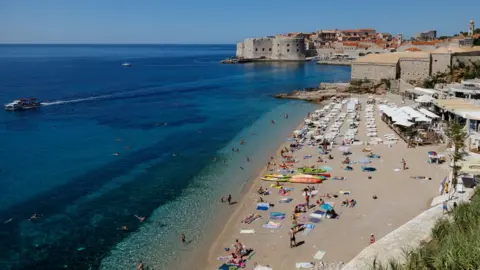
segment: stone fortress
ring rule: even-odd
[[[293,37],[287,36],[266,37],[260,38],[248,38],[242,42],[237,43],[236,57],[240,59],[245,59],[263,61],[305,61],[306,57],[305,48],[306,50],[305,39],[302,35]]]

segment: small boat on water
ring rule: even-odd
[[[127,62],[121,64],[123,65],[121,66],[126,67],[130,67],[133,65],[131,63]]]
[[[41,105],[39,101],[36,100],[38,99],[32,98],[23,98],[25,99],[15,100],[10,103],[6,104],[5,104],[4,108],[8,111],[15,111],[22,110],[35,109],[40,107]]]

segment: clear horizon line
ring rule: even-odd
[[[0,42],[0,45],[234,45],[237,43],[86,43],[82,42],[76,43],[49,43],[51,42],[46,43],[40,42],[41,43],[17,42]]]

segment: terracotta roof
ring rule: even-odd
[[[351,29],[349,30],[340,30],[340,32],[347,33],[348,32],[352,32],[357,33],[361,31],[357,30]]]
[[[473,38],[477,39],[480,38],[480,34],[475,34],[474,33]]]
[[[440,42],[438,41],[416,41],[418,42],[413,41],[412,44],[413,45],[435,45]]]
[[[422,50],[416,47],[412,47],[407,49],[404,51],[409,51],[413,52],[422,51]]]
[[[344,41],[343,46],[358,46],[359,43],[357,42],[345,42]]]

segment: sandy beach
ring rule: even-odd
[[[288,196],[294,200],[289,203],[279,203],[279,200],[286,197],[279,194],[277,189],[270,187],[271,182],[262,181],[259,177],[267,173],[266,168],[250,187],[243,198],[235,205],[225,204],[225,208],[231,208],[232,215],[209,250],[205,262],[196,262],[200,269],[217,269],[223,262],[217,259],[221,256],[227,256],[226,248],[231,248],[237,238],[244,246],[254,249],[255,255],[248,261],[246,269],[253,269],[255,263],[276,269],[295,269],[296,262],[321,262],[312,258],[320,250],[325,251],[323,263],[334,263],[347,262],[369,244],[370,234],[374,234],[377,240],[395,229],[428,208],[431,199],[438,194],[438,186],[447,173],[437,165],[426,164],[427,151],[439,151],[441,146],[430,146],[410,148],[403,141],[399,140],[390,147],[386,144],[370,145],[350,145],[350,160],[356,161],[366,156],[362,149],[368,147],[381,158],[373,159],[369,166],[377,168],[375,172],[362,172],[360,164],[353,164],[354,171],[344,171],[345,166],[341,163],[345,158],[342,152],[338,150],[339,145],[334,145],[331,154],[334,159],[321,163],[317,162],[318,153],[317,146],[305,146],[291,154],[298,162],[293,166],[297,168],[307,166],[330,166],[332,176],[342,176],[347,179],[339,181],[330,179],[314,186],[319,192],[310,200],[311,204],[321,198],[325,201],[334,204],[334,209],[339,214],[339,219],[322,219],[307,236],[302,232],[297,233],[296,240],[302,244],[291,249],[289,245],[289,231],[292,225],[291,215],[295,205],[305,203],[305,198],[302,194],[305,184],[284,183],[285,188],[295,188]],[[260,196],[257,192],[260,186],[267,187],[272,191],[271,195],[263,196],[264,200],[275,205],[267,211],[256,211],[256,205]],[[356,139],[364,142],[368,140],[364,119],[366,103],[366,97],[360,97],[362,111],[359,112],[361,119]],[[269,221],[269,212],[285,212],[286,219],[278,221],[283,225],[278,229],[267,229],[262,226]],[[375,115],[378,133],[378,138],[393,132],[381,119],[377,108]],[[257,220],[250,224],[241,223],[242,219],[254,213],[262,215],[262,219]],[[342,201],[346,199],[353,199],[357,201],[356,207],[342,207]],[[401,97],[397,96],[384,97],[400,106]],[[428,176],[433,180],[411,179],[412,176]],[[276,164],[281,164],[282,159],[279,151],[275,157]],[[408,170],[394,170],[402,168],[401,159],[406,161]],[[323,197],[326,193],[339,195],[337,199]],[[255,230],[254,234],[241,234],[240,230]],[[341,134],[348,129],[346,122],[341,129]],[[341,190],[350,191],[350,195],[339,194]],[[300,224],[311,223],[307,220],[298,220]],[[309,209],[307,215],[320,207]],[[312,158],[303,159],[311,154]],[[280,169],[275,167],[274,174]],[[373,199],[373,194],[379,198]],[[337,143],[342,139],[336,138]],[[344,105],[343,112],[347,112]],[[285,147],[288,143],[279,148]]]

